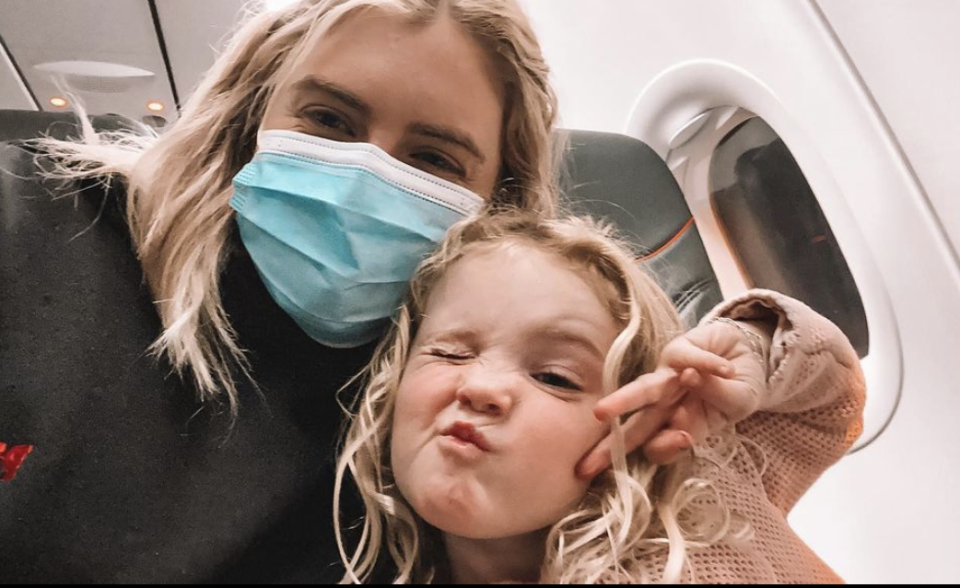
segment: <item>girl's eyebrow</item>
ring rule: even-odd
[[[423,338],[423,344],[425,345],[442,342],[458,342],[473,343],[479,339],[479,334],[476,330],[468,328],[453,328],[435,331],[431,333],[427,333]]]
[[[566,343],[582,348],[601,362],[605,360],[605,355],[591,338],[579,332],[561,327],[553,326],[542,329],[538,334],[539,337],[550,341]]]

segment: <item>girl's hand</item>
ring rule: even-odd
[[[597,418],[605,421],[628,415],[623,427],[626,451],[630,453],[641,447],[649,461],[662,465],[675,461],[682,452],[703,441],[711,433],[727,425],[741,421],[759,409],[766,384],[765,351],[756,348],[769,349],[770,334],[748,323],[739,327],[727,321],[717,321],[696,328],[670,342],[665,348],[655,371],[646,374],[600,401],[594,411]],[[612,434],[590,452],[580,463],[576,474],[585,479],[592,479],[611,465]],[[748,329],[758,336],[753,342],[742,329]]]

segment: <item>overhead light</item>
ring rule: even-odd
[[[49,103],[53,106],[57,108],[63,108],[68,106],[68,101],[62,97],[57,96],[50,98]]]
[[[165,106],[162,102],[156,101],[151,101],[147,103],[146,107],[149,111],[158,113],[164,111]]]

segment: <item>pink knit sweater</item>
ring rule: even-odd
[[[696,453],[735,456],[726,468],[711,467],[708,476],[713,479],[732,511],[748,519],[756,535],[751,541],[729,542],[690,552],[689,562],[694,576],[686,578],[701,583],[838,583],[843,581],[789,528],[785,518],[801,496],[823,472],[841,458],[862,432],[865,385],[857,356],[845,336],[835,325],[796,300],[766,290],[753,290],[716,308],[704,321],[720,316],[745,319],[771,317],[771,310],[779,319],[768,368],[768,393],[760,411],[729,429],[713,435]],[[660,578],[664,560],[650,560],[649,575]]]

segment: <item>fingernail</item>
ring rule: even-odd
[[[694,441],[692,437],[685,431],[679,431],[680,436],[682,437],[682,441],[679,445],[681,449],[688,449],[694,446]]]

